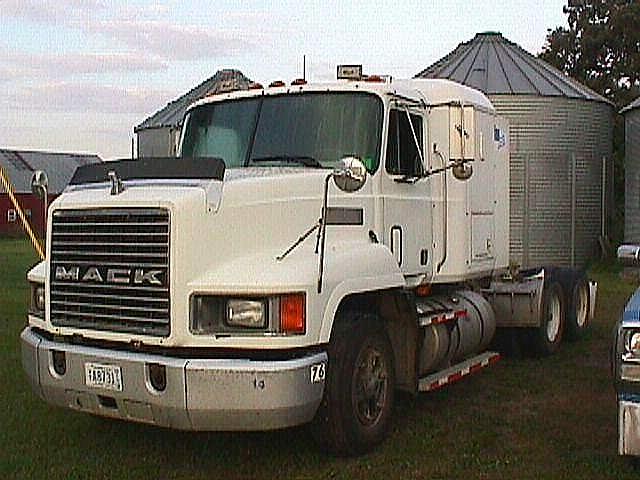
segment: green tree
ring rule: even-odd
[[[548,62],[607,98],[621,108],[640,95],[640,3],[636,0],[569,0],[563,11],[568,17],[568,28],[558,27],[549,31],[540,58]]]
[[[549,30],[540,57],[573,78],[586,85],[615,104],[618,110],[627,105],[640,95],[640,0],[568,0],[567,5],[562,8],[568,19],[568,28],[560,27]],[[617,242],[623,240],[624,218],[624,120],[616,114],[613,133],[614,167],[614,197],[615,213],[612,224],[611,238]]]

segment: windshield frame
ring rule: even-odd
[[[201,108],[206,108],[210,106],[233,102],[251,101],[258,98],[260,102],[257,110],[252,133],[246,156],[241,166],[231,166],[227,168],[266,168],[283,165],[272,165],[267,162],[263,165],[251,160],[253,150],[255,146],[257,128],[262,108],[266,99],[276,97],[294,97],[298,95],[344,95],[372,97],[375,101],[376,115],[372,122],[376,129],[375,136],[374,168],[367,168],[369,174],[373,175],[380,169],[384,155],[383,148],[387,106],[383,95],[376,91],[345,89],[325,89],[303,89],[292,91],[290,90],[272,93],[263,91],[259,94],[250,94],[246,91],[238,92],[220,99],[199,101],[190,106],[185,113],[182,124],[177,154],[182,157],[185,138],[194,112]],[[288,162],[286,166],[295,167],[312,168],[305,162]],[[331,162],[335,165],[322,165],[322,169],[330,169],[335,167],[341,158],[337,158]]]

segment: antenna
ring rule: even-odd
[[[306,55],[303,55],[303,74],[302,79],[306,81]]]

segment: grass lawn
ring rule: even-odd
[[[335,478],[528,479],[551,478],[602,479],[638,479],[640,474],[617,455],[617,412],[609,369],[608,351],[611,340],[612,327],[634,286],[621,282],[613,268],[594,268],[591,275],[600,282],[596,319],[589,335],[581,342],[565,345],[560,353],[548,359],[506,359],[485,372],[435,393],[400,399],[395,410],[395,424],[389,440],[371,454],[353,459],[329,458],[318,452],[305,427],[270,433],[201,433],[179,432],[100,418],[50,407],[33,395],[20,366],[19,334],[24,325],[27,305],[26,270],[38,260],[27,242],[20,240],[0,240],[0,478],[97,479],[126,478],[130,479]]]

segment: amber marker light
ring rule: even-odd
[[[376,83],[385,83],[385,79],[382,77],[378,75],[370,75],[364,78],[365,82]]]
[[[431,284],[420,284],[416,289],[416,295],[422,297],[428,296],[431,295],[432,289],[432,288]]]
[[[306,323],[305,314],[305,295],[301,293],[282,296],[280,302],[280,320],[281,330],[283,333],[296,334],[300,334],[305,332]]]

